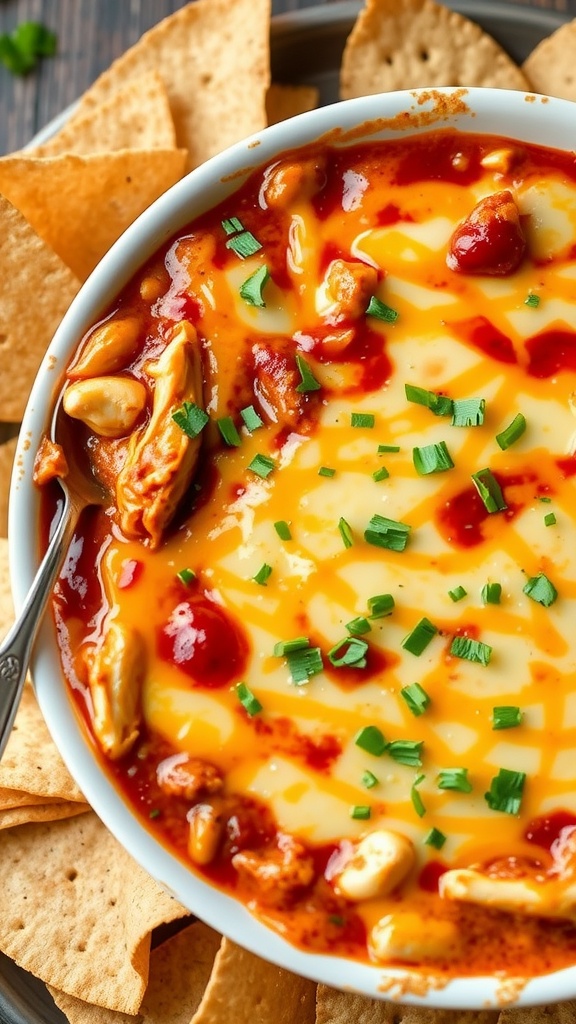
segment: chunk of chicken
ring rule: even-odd
[[[111,438],[119,438],[128,434],[147,405],[147,390],[142,383],[132,378],[119,376],[101,376],[76,381],[68,387],[63,396],[63,406],[67,415],[84,423],[95,433],[101,436]]]
[[[155,380],[152,414],[148,424],[130,438],[126,460],[117,480],[116,493],[121,528],[127,537],[149,539],[151,549],[158,547],[182,497],[189,486],[196,467],[201,443],[198,436],[192,438],[174,421],[173,414],[181,408],[184,402],[202,405],[202,386],[200,346],[195,329],[188,321],[182,321],[177,327],[172,338],[158,360],[146,369]]]
[[[330,263],[326,275],[326,290],[329,298],[333,299],[334,304],[330,311],[330,322],[338,322],[343,319],[358,319],[365,314],[370,299],[375,293],[378,282],[378,273],[375,268],[358,261],[354,262],[336,259]]]
[[[253,347],[254,367],[254,394],[261,409],[272,422],[293,428],[300,424],[307,400],[305,395],[297,390],[301,382],[301,378],[296,367],[295,357],[293,349],[288,349],[282,339],[276,339],[274,345],[259,340]]]
[[[104,754],[112,760],[117,760],[129,751],[139,734],[141,691],[145,667],[145,650],[142,638],[136,630],[113,619],[108,625],[102,644],[89,648],[85,655],[89,687],[93,706],[93,726],[95,735]]]
[[[44,437],[41,442],[34,461],[33,479],[35,484],[40,487],[44,486],[53,479],[66,477],[69,471],[68,464],[62,448],[48,437]]]
[[[195,805],[187,815],[189,826],[188,851],[193,862],[200,866],[205,866],[213,861],[221,844],[224,832],[224,817],[221,811],[217,810],[212,804],[202,803]]]
[[[450,240],[446,261],[449,269],[466,274],[478,274],[496,276],[506,276],[516,270],[524,258],[526,243],[521,224],[519,211],[513,196],[509,190],[504,190],[485,197],[474,208],[464,222],[457,227]]]
[[[186,752],[178,752],[161,761],[157,767],[157,782],[163,792],[173,796],[183,797],[192,802],[196,801],[200,795],[210,795],[220,792],[223,786],[223,778],[218,768],[209,762],[193,757]]]
[[[299,161],[283,160],[266,169],[262,186],[260,192],[260,202],[263,208],[286,208],[299,199],[308,199],[318,192],[325,182],[325,159],[319,156]]]
[[[555,919],[564,918],[576,919],[576,884],[555,879],[539,882],[529,878],[506,878],[490,877],[475,869],[463,869],[450,870],[444,873],[439,880],[439,891],[441,896],[446,899],[473,903],[509,912]]]
[[[243,850],[235,854],[232,859],[232,865],[244,879],[257,886],[258,898],[266,903],[280,903],[297,890],[304,888],[312,882],[314,875],[314,867],[312,859],[302,844],[290,834],[279,834],[277,847],[268,847],[261,851]]]
[[[92,332],[87,343],[69,372],[69,376],[74,379],[112,374],[127,366],[138,347],[141,330],[140,320],[133,316],[111,318],[97,326]]]
[[[361,901],[387,895],[399,885],[411,870],[415,862],[415,854],[412,842],[402,834],[381,828],[367,835],[357,844],[353,856],[334,879],[335,890],[350,900]]]

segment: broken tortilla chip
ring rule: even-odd
[[[534,49],[522,65],[522,69],[532,89],[539,93],[570,100],[576,100],[576,77],[574,73],[574,65],[576,58],[576,18],[562,25],[554,32],[542,40]]]
[[[355,993],[345,992],[320,984],[317,989],[316,1000],[316,1024],[395,1024],[498,1024],[499,1010],[470,1011],[431,1009],[414,1005],[402,1005],[386,1000],[374,999]]]
[[[6,538],[0,537],[0,638],[4,637],[8,630],[12,624],[14,617],[14,613],[10,581],[9,573],[8,550],[8,543]]]
[[[23,807],[17,807],[0,811],[0,830],[11,828],[33,822],[51,822],[89,812],[90,808],[88,804],[60,801],[55,801],[44,804],[34,804]]]
[[[2,195],[6,191],[15,194],[27,186],[24,181],[17,182],[14,189],[6,179],[6,189],[0,184],[0,285],[0,365],[4,369],[0,376],[0,421],[17,421],[22,417],[31,386],[45,351],[72,299],[80,287],[80,283],[63,260],[39,236],[27,217],[17,210],[18,200],[14,204]],[[23,169],[20,165],[7,172],[16,175]],[[32,193],[30,205],[42,201]],[[41,192],[43,187],[36,180],[35,188]]]
[[[298,114],[314,109],[318,106],[319,98],[319,91],[315,86],[301,85],[284,85],[272,83],[268,90],[266,97],[266,107],[268,124],[271,125],[280,122]]]
[[[8,519],[9,486],[17,443],[17,438],[10,438],[0,445],[0,537],[7,537]]]
[[[401,5],[395,0],[367,0],[347,40],[342,59],[340,79],[340,94],[343,99],[393,90],[440,86],[477,86],[524,90],[528,88],[527,80],[517,66],[496,41],[475,23],[449,8],[429,0],[405,0]]]
[[[270,82],[269,49],[270,0],[195,0],[160,22],[146,33],[102,74],[80,99],[76,117],[102,103],[129,80],[151,70],[159,70],[167,89],[178,145],[188,151],[187,171],[232,144],[264,128],[266,124],[265,95]]]

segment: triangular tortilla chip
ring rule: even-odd
[[[7,537],[9,488],[14,458],[18,438],[14,437],[0,444],[0,537]]]
[[[20,205],[15,197],[13,205],[9,200],[11,191],[14,197],[24,184],[20,181],[18,189],[12,189],[8,180],[6,190],[0,183],[0,421],[18,421],[22,416],[31,386],[44,353],[56,329],[80,285],[79,281],[65,264],[38,234],[26,217],[14,207]],[[12,167],[12,173],[16,175],[23,169],[21,164]]]
[[[386,1000],[374,999],[354,993],[345,992],[320,984],[317,989],[316,1002],[316,1024],[385,1024],[498,1024],[499,1010],[466,1011],[456,1010],[428,1009],[421,1006],[409,1005],[402,1005]],[[518,1024],[522,1023],[524,1018],[518,1018]]]
[[[317,108],[319,99],[319,91],[315,86],[301,85],[283,85],[274,83],[269,87],[266,97],[266,110],[269,125],[277,123],[296,115]]]
[[[195,0],[156,25],[107,69],[85,93],[79,102],[78,115],[107,99],[127,81],[152,69],[158,69],[167,88],[179,146],[188,150],[187,170],[193,168],[231,144],[260,130],[266,125],[265,96],[270,80],[269,63],[269,46],[270,0]]]
[[[17,156],[0,158],[0,191],[23,215],[42,238],[81,281],[85,279],[114,242],[138,215],[182,176],[186,156],[183,150],[122,150],[117,152],[84,156],[64,155],[48,158]],[[38,314],[37,292],[28,289],[28,304],[32,311]],[[21,324],[16,324],[13,329],[21,331]]]
[[[45,804],[35,804],[24,807],[17,807],[0,812],[0,830],[15,827],[33,822],[48,822],[60,820],[88,812],[90,808],[88,804],[77,803],[62,801],[56,801]]]
[[[496,41],[473,22],[456,12],[431,0],[367,0],[346,42],[341,66],[340,89],[342,99],[399,89],[440,86],[478,86],[525,90],[528,84],[523,74]]]
[[[31,155],[43,157],[69,153],[80,155],[125,149],[170,149],[176,147],[176,135],[166,88],[158,72],[152,71],[129,81],[99,105],[83,113],[73,115],[63,128],[47,142],[26,151]]]
[[[574,73],[574,65],[576,57],[576,18],[562,25],[554,32],[542,40],[532,51],[521,67],[528,80],[532,89],[539,93],[570,100],[576,100],[576,77]]]

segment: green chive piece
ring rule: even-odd
[[[507,427],[501,432],[497,434],[495,439],[502,450],[506,450],[520,438],[524,433],[526,429],[526,419],[522,413],[518,413]]]
[[[323,466],[318,469],[318,475],[323,477],[330,478],[334,477],[336,470],[330,467]]]
[[[401,646],[409,652],[417,656],[420,656],[438,632],[437,627],[424,616],[403,640]]]
[[[273,654],[277,657],[283,657],[289,654],[309,647],[310,643],[309,638],[303,636],[284,641],[279,641],[275,644]]]
[[[540,296],[534,293],[529,293],[525,299],[524,304],[532,308],[538,308],[540,301]]]
[[[274,528],[277,534],[281,540],[288,541],[292,539],[292,536],[289,524],[285,521],[278,521],[274,523]]]
[[[467,596],[467,592],[462,585],[458,585],[458,586],[448,591],[448,593],[452,601],[455,603]]]
[[[491,809],[512,815],[517,815],[520,809],[526,777],[526,773],[519,771],[512,771],[504,768],[500,768],[497,775],[492,779],[489,791],[485,795],[485,799]]]
[[[258,453],[251,461],[247,468],[263,479],[267,478],[276,467],[276,463],[273,459],[266,455]]]
[[[226,416],[217,420],[217,424],[223,439],[225,443],[229,446],[237,447],[241,445],[242,441],[231,416]]]
[[[550,526],[556,525],[557,521],[555,513],[552,512],[545,514],[544,519],[545,526],[549,527]]]
[[[459,767],[458,768],[444,769],[439,772],[437,779],[439,789],[468,793],[472,792],[473,787],[468,778],[468,769]]]
[[[263,421],[255,410],[253,406],[248,406],[240,411],[240,414],[244,422],[247,429],[251,433],[264,425]]]
[[[419,817],[423,817],[426,813],[426,809],[421,796],[417,788],[425,779],[425,774],[419,774],[415,779],[412,785],[410,794],[411,796],[411,801],[414,808]]]
[[[431,702],[431,698],[421,685],[417,681],[415,683],[405,686],[400,691],[400,693],[413,715],[417,717],[423,714]]]
[[[490,645],[469,637],[458,635],[453,638],[450,648],[450,654],[458,658],[487,666],[490,661],[493,649]]]
[[[355,745],[374,756],[379,757],[384,754],[387,745],[384,736],[378,727],[371,725],[360,729],[354,738]]]
[[[387,744],[386,751],[396,762],[412,767],[420,767],[422,763],[421,757],[423,746],[423,741],[401,740],[396,740]]]
[[[350,814],[351,818],[359,820],[369,820],[371,816],[371,810],[370,806],[364,805],[356,805],[350,808]]]
[[[250,231],[244,229],[240,234],[234,235],[227,240],[226,247],[231,250],[242,259],[244,259],[255,254],[262,248],[261,244]]]
[[[307,361],[298,353],[295,357],[298,369],[301,377],[301,381],[296,387],[296,391],[302,393],[317,391],[321,388],[320,382],[316,379]]]
[[[432,827],[425,836],[423,840],[424,845],[430,846],[438,850],[442,849],[447,839],[446,835],[435,827]]]
[[[521,709],[516,706],[495,706],[492,710],[492,729],[497,730],[513,728],[521,725],[523,716]]]
[[[390,474],[386,467],[382,466],[377,470],[372,473],[373,478],[375,482],[380,482],[380,481],[388,478]]]
[[[194,403],[185,401],[180,409],[176,410],[172,415],[173,420],[188,437],[192,438],[196,438],[201,432],[209,421],[209,417],[206,412]]]
[[[371,631],[371,626],[367,618],[362,616],[359,616],[344,625],[345,627],[352,636],[360,636]]]
[[[403,551],[407,544],[411,527],[404,523],[375,514],[371,519],[364,533],[365,540],[372,545],[390,550]]]
[[[414,447],[412,453],[414,466],[419,475],[427,475],[433,473],[442,472],[454,467],[454,463],[449,453],[446,443],[442,440],[441,442],[421,447]]]
[[[391,324],[397,321],[399,315],[398,311],[389,306],[373,295],[370,299],[370,301],[366,310],[366,315],[372,316],[384,322]]]
[[[319,647],[312,648],[308,647],[287,653],[287,661],[293,684],[298,685],[306,682],[313,676],[319,673],[323,670],[323,661],[321,651]]]
[[[263,297],[263,290],[270,277],[270,273],[268,265],[264,264],[247,278],[240,287],[240,296],[248,304],[257,307],[263,308],[267,305]]]
[[[362,775],[361,779],[361,783],[365,788],[370,789],[374,787],[379,784],[378,778],[369,770],[365,770]]]
[[[501,601],[502,587],[500,583],[495,582],[491,582],[484,585],[481,592],[481,597],[482,601],[485,605],[488,604],[498,605]]]
[[[367,663],[366,656],[368,649],[368,643],[355,636],[348,636],[333,646],[328,652],[328,657],[332,665],[338,667],[365,668]]]
[[[259,584],[265,586],[272,573],[272,568],[268,563],[263,563],[263,564],[253,578],[254,582]]]
[[[543,573],[539,573],[537,576],[531,577],[523,588],[523,592],[533,600],[545,607],[551,606],[556,600],[558,596],[557,590],[547,576]]]
[[[253,717],[263,710],[262,705],[247,685],[246,683],[240,682],[235,687],[236,695],[250,717]]]
[[[413,403],[421,405],[427,408],[437,416],[443,416],[452,415],[453,411],[453,400],[450,398],[411,384],[405,384],[405,393],[407,400]]]
[[[244,226],[240,220],[236,217],[232,217],[232,218],[224,220],[221,222],[224,230],[227,235],[235,234],[244,230]]]
[[[399,445],[383,444],[379,444],[377,450],[378,454],[391,453],[396,453],[401,450]]]
[[[351,415],[351,426],[357,428],[367,428],[372,429],[375,425],[375,415],[370,413],[352,412]]]
[[[538,496],[538,500],[543,503],[551,503],[552,499],[548,496]]]
[[[395,606],[394,598],[392,594],[382,594],[369,597],[367,603],[371,619],[375,619],[385,617],[392,613]]]
[[[342,915],[334,914],[329,914],[328,917],[328,922],[333,925],[339,927],[343,927],[346,923],[345,919]]]
[[[489,468],[485,468],[472,475],[472,480],[479,494],[486,509],[489,513],[493,513],[505,510],[508,507],[504,499],[502,491],[496,479]]]
[[[153,808],[149,813],[149,819],[153,820],[159,818],[161,814],[161,812],[159,808]]]
[[[196,574],[193,569],[187,568],[183,568],[176,574],[178,579],[186,586],[187,586],[196,578]]]
[[[352,530],[348,522],[342,517],[341,517],[338,524],[338,528],[345,548],[350,548],[353,544],[353,535]]]
[[[459,427],[472,427],[482,425],[484,421],[485,405],[485,399],[481,398],[471,398],[461,400],[455,399],[453,403],[453,411],[451,425]]]

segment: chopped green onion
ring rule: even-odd
[[[309,647],[310,643],[309,638],[303,636],[284,641],[278,641],[274,647],[274,656],[279,657],[287,656],[289,654]]]
[[[223,439],[227,445],[237,447],[241,445],[241,438],[231,416],[226,416],[217,420],[217,424]]]
[[[264,264],[247,278],[240,287],[240,296],[250,305],[257,307],[264,308],[266,304],[263,297],[263,290],[270,277],[269,268]]]
[[[371,631],[371,626],[367,618],[360,616],[347,623],[345,627],[352,636],[359,636]]]
[[[462,585],[458,585],[458,586],[448,591],[448,593],[452,601],[455,603],[467,596],[467,592]]]
[[[405,686],[399,691],[413,715],[418,717],[423,714],[431,702],[431,698],[421,685],[417,681],[415,683]]]
[[[375,424],[375,418],[374,414],[357,412],[351,412],[351,426],[357,428],[373,428]]]
[[[370,299],[370,301],[366,310],[366,315],[370,315],[387,323],[393,323],[397,320],[399,315],[398,311],[392,308],[373,295]]]
[[[242,259],[244,259],[256,253],[262,248],[261,244],[250,231],[244,230],[239,234],[231,236],[226,243],[226,247],[231,250]]]
[[[367,603],[371,619],[375,619],[385,617],[392,613],[395,606],[393,595],[389,594],[381,594],[369,597]]]
[[[298,686],[323,670],[323,661],[321,651],[319,647],[312,648],[308,647],[306,648],[292,651],[287,653],[287,661],[293,683]]]
[[[544,521],[546,527],[556,525],[557,520],[555,513],[551,512],[544,515]]]
[[[489,468],[485,468],[471,475],[473,482],[483,502],[484,506],[489,513],[493,513],[504,510],[508,507],[505,501],[499,484]]]
[[[386,749],[386,741],[380,729],[376,726],[370,725],[360,729],[354,738],[355,745],[374,756],[378,757],[382,756]]]
[[[538,496],[538,500],[543,503],[551,503],[552,499],[548,496]]]
[[[240,220],[236,217],[232,217],[232,218],[224,220],[221,222],[224,230],[227,235],[235,234],[244,230],[244,226]]]
[[[209,418],[205,411],[195,404],[185,401],[180,409],[176,410],[172,415],[173,420],[188,437],[192,438],[196,438],[201,432],[208,422]]]
[[[328,917],[328,922],[338,927],[343,927],[346,923],[345,919],[342,915],[334,914],[330,914]]]
[[[526,773],[519,771],[512,771],[501,767],[498,773],[491,781],[490,789],[485,795],[485,799],[491,809],[516,816],[519,812],[526,778]]]
[[[56,34],[38,22],[27,21],[19,23],[12,32],[0,35],[0,60],[13,75],[24,75],[34,69],[40,57],[53,56],[56,51],[57,38]]]
[[[196,574],[193,569],[187,568],[183,568],[176,574],[178,579],[185,585],[187,586],[196,578]]]
[[[518,413],[509,425],[501,432],[496,435],[496,441],[502,450],[506,450],[522,436],[526,429],[526,421],[523,413]]]
[[[552,583],[544,573],[540,573],[534,577],[531,577],[523,588],[523,592],[533,600],[545,607],[549,607],[554,603],[558,596],[558,592]]]
[[[382,467],[375,471],[374,471],[372,475],[375,482],[379,482],[384,479],[388,478],[390,474],[386,467],[382,466]]]
[[[335,667],[342,667],[363,668],[367,666],[366,655],[368,649],[368,643],[355,636],[350,636],[345,638],[332,647],[328,652],[328,657],[331,663]]]
[[[421,447],[414,447],[412,453],[414,466],[419,475],[427,475],[433,473],[442,472],[454,467],[454,463],[449,453],[446,443],[442,440],[441,442]]]
[[[422,763],[421,759],[421,755],[423,747],[423,741],[403,740],[396,740],[387,744],[386,751],[394,760],[401,764],[413,767],[420,767]]]
[[[267,478],[276,467],[276,464],[274,460],[268,456],[259,453],[251,461],[247,468],[262,478]]]
[[[371,808],[366,805],[356,805],[351,808],[350,812],[350,816],[354,819],[361,820],[366,820],[370,819],[371,815]]]
[[[274,528],[277,534],[281,540],[288,541],[292,539],[291,531],[289,525],[286,521],[278,521],[274,523]]]
[[[529,293],[525,299],[524,304],[532,308],[538,308],[540,301],[540,296],[534,293]]]
[[[240,414],[249,432],[252,432],[264,425],[263,421],[255,410],[253,406],[248,406],[240,411]]]
[[[417,656],[420,656],[438,632],[437,627],[424,616],[403,640],[401,646],[409,652]]]
[[[415,779],[411,788],[411,801],[414,808],[419,817],[423,817],[426,813],[426,809],[417,787],[425,780],[425,774],[420,774]]]
[[[260,702],[255,696],[246,683],[240,682],[235,687],[235,691],[240,702],[243,706],[250,717],[252,717],[262,711],[262,706]]]
[[[450,654],[458,658],[487,666],[490,661],[493,649],[490,645],[469,637],[458,635],[453,638],[450,648]]]
[[[319,390],[321,386],[320,382],[316,379],[307,361],[298,353],[295,357],[298,369],[301,377],[301,381],[296,387],[296,391],[300,393],[310,392]]]
[[[467,776],[468,772],[468,768],[459,768],[444,769],[439,772],[438,777],[438,788],[445,790],[457,791],[464,793],[471,793],[473,788]]]
[[[325,466],[321,466],[318,471],[318,475],[323,477],[330,478],[334,477],[336,470],[333,468]]]
[[[448,837],[434,826],[428,832],[424,838],[423,843],[438,850],[442,849]]]
[[[481,593],[481,598],[484,604],[493,604],[495,605],[500,604],[502,591],[502,587],[500,583],[495,582],[491,583],[488,583],[483,586]]]
[[[379,782],[378,778],[369,770],[365,770],[362,775],[361,779],[361,783],[365,788],[370,789],[375,787]]]
[[[348,522],[342,517],[341,517],[338,524],[338,528],[345,548],[350,548],[353,544],[353,537],[352,530]]]
[[[495,706],[492,710],[492,726],[493,730],[498,730],[512,728],[519,726],[522,721],[522,713],[520,708],[516,706]]]
[[[399,445],[379,444],[377,450],[378,454],[391,453],[396,453],[401,450]]]
[[[272,573],[272,568],[268,563],[264,563],[253,578],[254,582],[264,586],[267,584],[267,581]]]
[[[451,425],[459,427],[470,427],[482,425],[484,421],[485,405],[485,399],[481,398],[471,398],[461,400],[455,399],[453,403],[453,412]]]
[[[149,819],[153,820],[159,818],[161,814],[161,812],[159,808],[153,808],[149,813]]]
[[[403,551],[406,546],[411,528],[410,525],[375,514],[371,519],[364,533],[364,537],[367,542],[375,546],[397,551]]]
[[[408,401],[424,406],[438,416],[443,416],[452,415],[453,409],[453,400],[450,398],[411,384],[405,384],[405,394]]]

